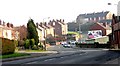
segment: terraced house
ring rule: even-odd
[[[19,32],[14,29],[13,26],[14,28],[13,24],[9,23],[7,23],[3,21],[0,20],[0,37],[2,38],[6,38],[12,40],[18,40],[19,38]]]
[[[64,21],[64,19],[57,20],[59,19],[56,20],[52,19],[54,20],[50,20],[50,22],[48,24],[52,26],[53,27],[54,27],[55,36],[59,36],[66,35],[68,31],[67,25]]]
[[[36,23],[38,33],[39,39],[39,41],[43,41],[47,38],[53,36],[54,36],[54,28],[46,23],[47,22],[43,23],[42,22],[40,23]]]
[[[65,21],[61,19],[60,20],[56,20],[55,22],[54,18],[52,22],[51,20],[47,23],[48,22],[44,22],[36,23],[38,33],[39,39],[40,42],[44,42],[47,38],[52,38],[50,37],[54,38],[52,37],[56,38],[54,37],[59,36],[67,35],[67,24],[63,22]]]

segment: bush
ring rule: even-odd
[[[99,42],[94,42],[96,48],[98,48]]]
[[[43,50],[43,45],[40,44],[38,47],[39,47],[39,49]]]
[[[18,41],[16,40],[14,40],[14,43],[17,48],[18,46]]]
[[[7,38],[2,38],[2,54],[11,54],[15,52],[15,44],[13,40],[5,39]]]
[[[32,48],[32,50],[38,50],[38,48],[35,44]]]
[[[24,46],[25,41],[21,40],[18,41],[18,46]]]
[[[35,40],[34,39],[30,39],[30,43],[31,49],[35,44]]]
[[[31,40],[27,39],[24,44],[25,49],[29,49],[30,43],[29,41]]]

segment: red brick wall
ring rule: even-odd
[[[60,36],[61,34],[62,36],[62,28],[60,27],[63,27],[59,24],[57,23],[59,22],[56,22],[55,29],[55,34]]]
[[[97,24],[96,24],[92,26],[91,25],[90,30],[102,30],[102,35],[105,36],[106,34],[106,29],[105,29],[101,26]]]
[[[27,37],[27,28],[24,26],[20,26],[19,28],[20,36],[20,40],[22,40]]]

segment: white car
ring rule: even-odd
[[[71,48],[72,46],[69,44],[63,44],[63,47],[67,48]]]

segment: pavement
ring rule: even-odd
[[[39,57],[52,55],[57,54],[59,53],[56,51],[50,51],[38,52],[28,52],[22,51],[18,51],[18,53],[20,53],[31,54],[27,56],[16,57],[12,58],[2,59],[2,62],[4,62],[16,60],[24,59],[28,58],[32,58]]]
[[[120,58],[116,58],[116,59],[111,60],[105,63],[106,64],[120,64]]]
[[[105,63],[106,64],[120,64],[120,56],[119,58],[113,59]],[[120,49],[109,49],[109,51],[120,52]]]

